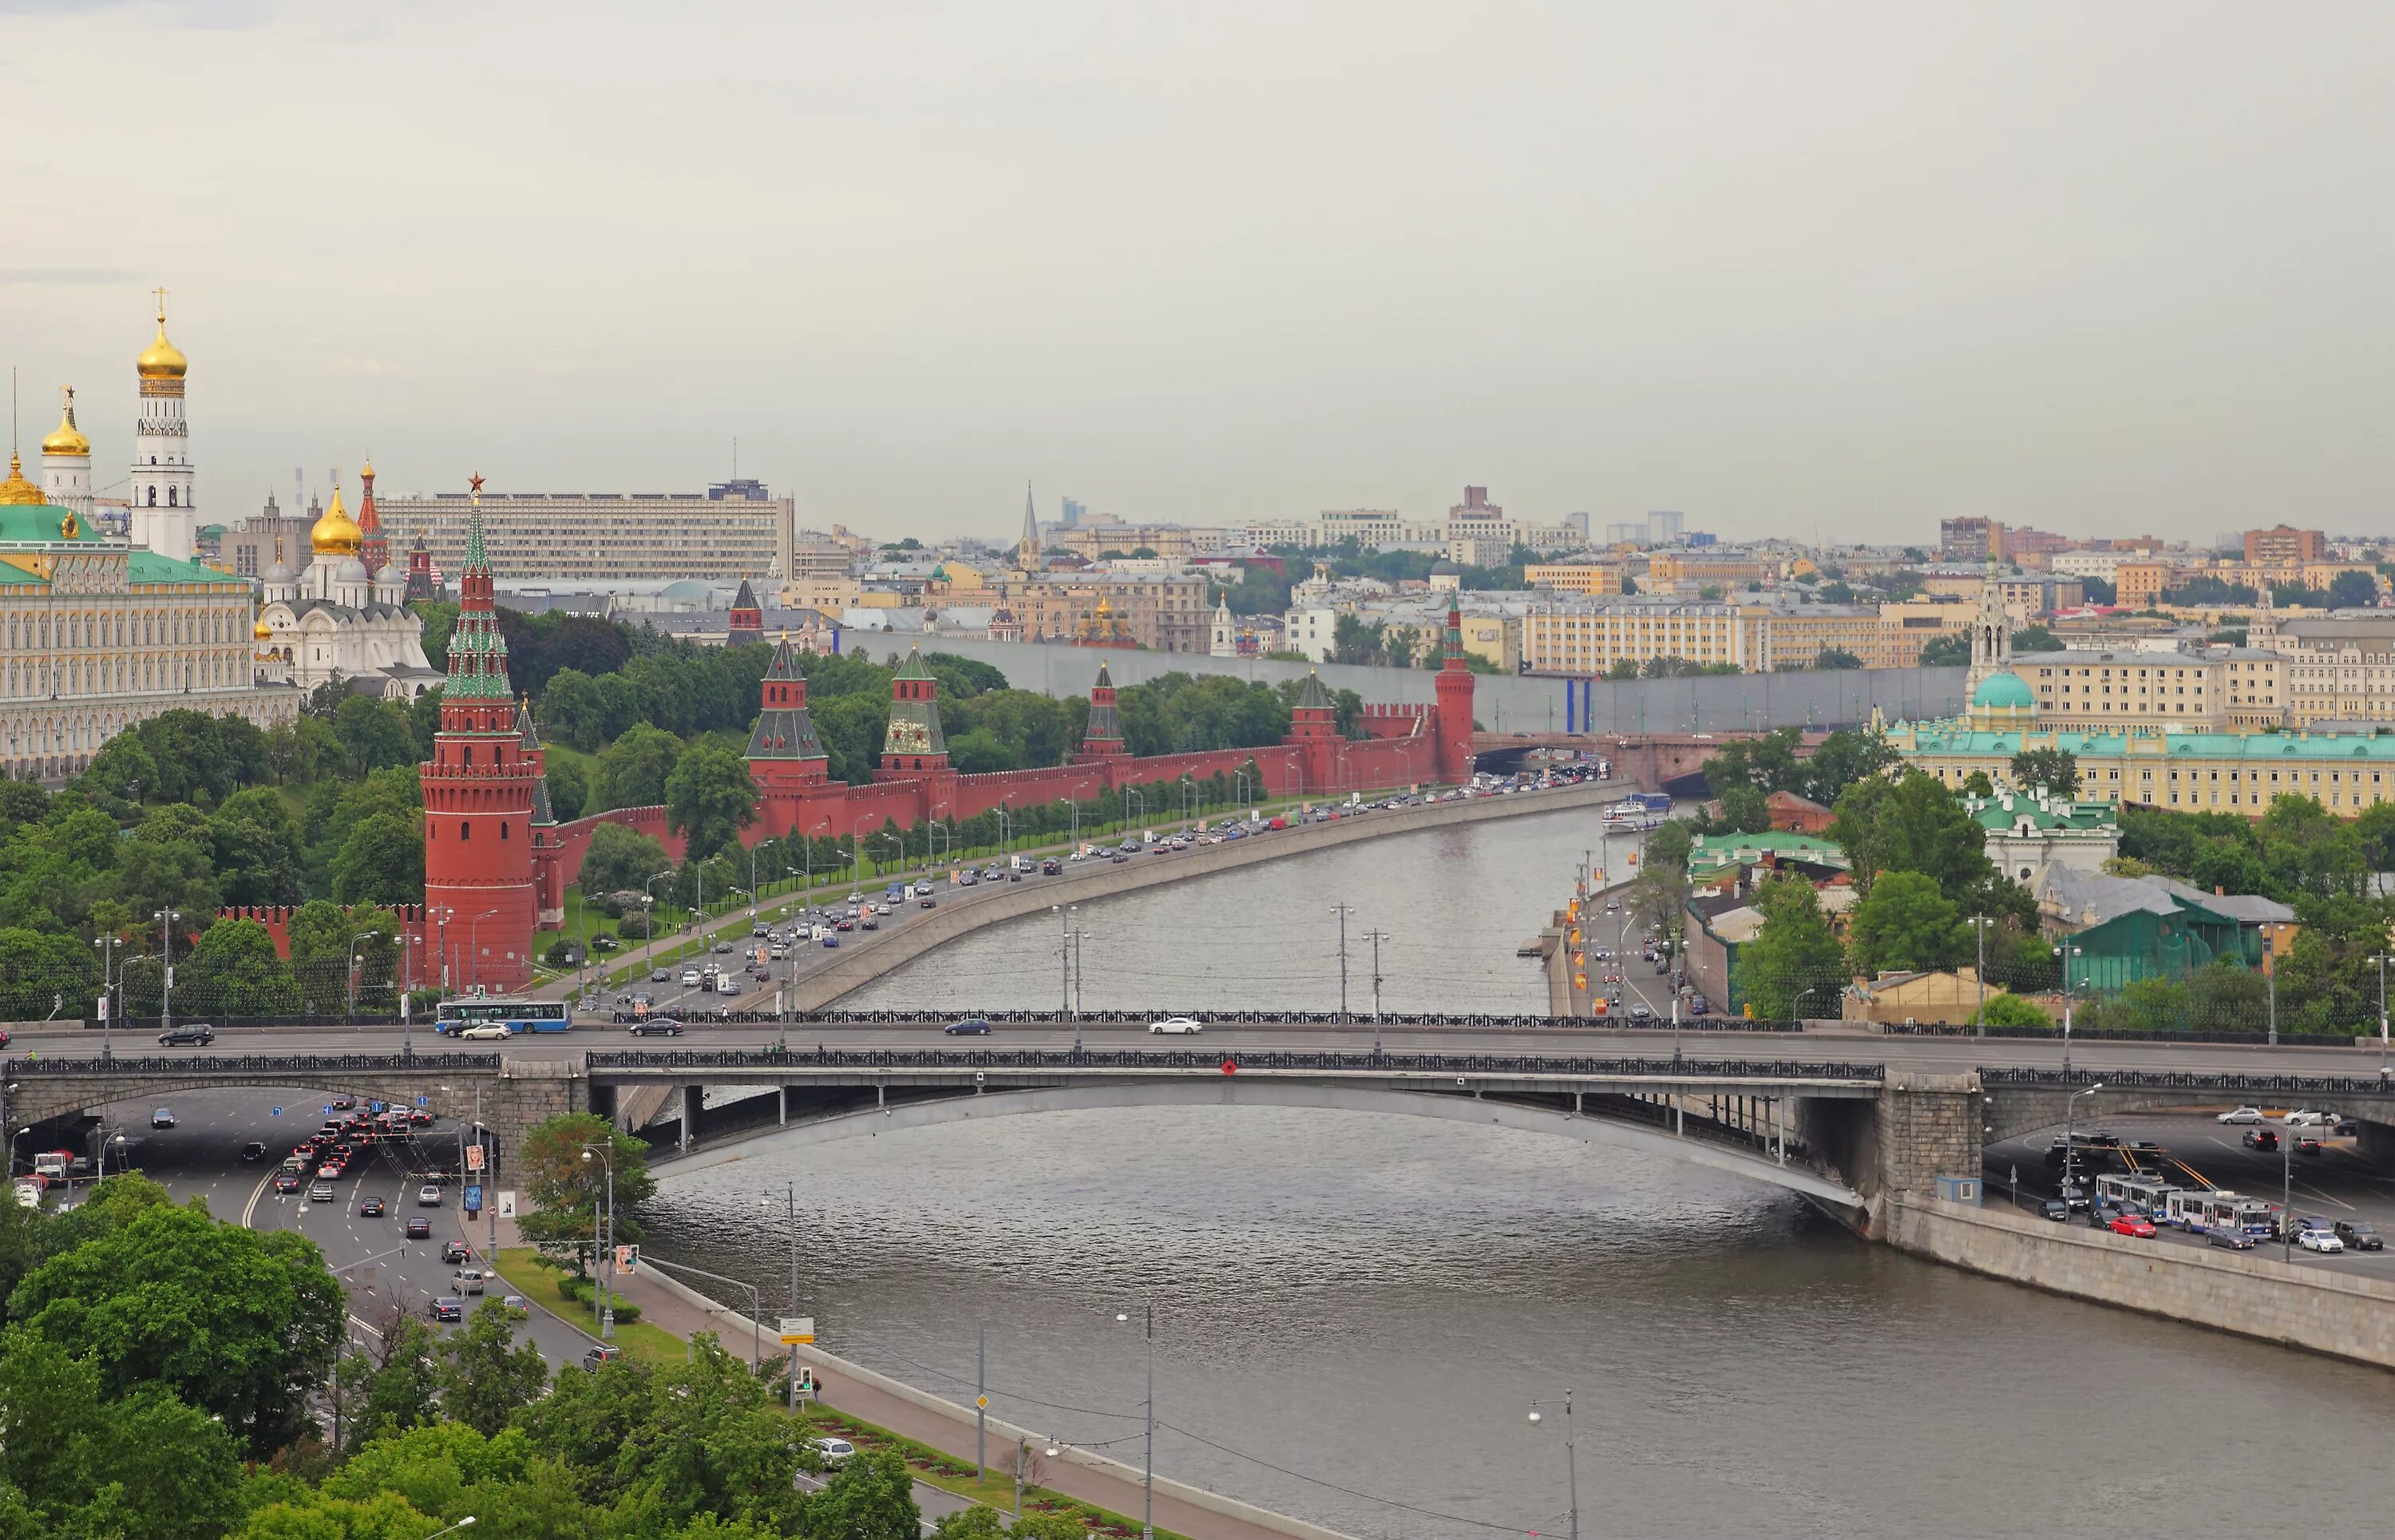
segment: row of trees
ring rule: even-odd
[[[413,1540],[473,1516],[477,1533],[515,1540],[914,1540],[921,1527],[906,1463],[889,1453],[858,1455],[811,1495],[795,1480],[818,1466],[806,1416],[794,1423],[776,1404],[772,1385],[703,1334],[683,1361],[551,1372],[516,1331],[521,1314],[492,1299],[457,1334],[440,1337],[399,1307],[382,1312],[375,1349],[342,1352],[347,1301],[315,1244],[292,1230],[256,1231],[210,1218],[200,1201],[178,1207],[157,1184],[132,1174],[106,1179],[73,1211],[0,1210],[0,1523],[10,1540]],[[1045,1540],[1063,1532],[1052,1520],[1016,1533]]]

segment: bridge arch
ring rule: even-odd
[[[1422,1117],[1575,1138],[1584,1144],[1630,1148],[1780,1187],[1844,1211],[1861,1211],[1865,1201],[1854,1190],[1806,1166],[1606,1115],[1504,1098],[1428,1090],[1415,1091],[1279,1076],[1223,1076],[1101,1082],[1067,1086],[996,1087],[826,1115],[660,1160],[653,1167],[661,1180],[756,1158],[761,1154],[995,1117],[1108,1109],[1204,1106],[1283,1108]]]

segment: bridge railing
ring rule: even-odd
[[[2074,1041],[2150,1042],[2183,1044],[2265,1044],[2270,1040],[2265,1029],[2186,1030],[2097,1028],[2074,1029],[2071,1035]],[[1882,1035],[1902,1036],[1968,1037],[1981,1035],[1972,1023],[1879,1023]],[[2354,1030],[2301,1032],[2282,1029],[2278,1040],[2282,1044],[2349,1047],[2356,1034]],[[1983,1032],[1987,1038],[2055,1041],[2064,1036],[2059,1026],[1990,1026]]]
[[[599,1050],[585,1055],[590,1071],[777,1069],[1018,1069],[1065,1071],[1114,1069],[1273,1070],[1602,1077],[1883,1081],[1885,1066],[1850,1062],[1357,1051],[1143,1049],[812,1049],[768,1045],[751,1049]]]
[[[1277,1010],[1213,1011],[1185,1004],[1138,1010],[1108,1009],[1068,1014],[1049,1010],[962,1010],[942,1013],[909,1010],[827,1009],[782,1014],[762,1011],[662,1012],[684,1019],[705,1019],[748,1025],[917,1026],[964,1019],[983,1019],[1007,1026],[1140,1026],[1172,1016],[1190,1016],[1211,1026],[1265,1025],[1369,1026],[1372,1019],[1368,1014]],[[1599,1027],[1610,1030],[1672,1030],[1668,1017],[1640,1022],[1625,1016],[1592,1017],[1495,1013],[1383,1013],[1383,1026],[1441,1029],[1479,1028],[1534,1029]],[[1709,1016],[1681,1019],[1680,1030],[1692,1032],[1795,1033],[1803,1031],[1802,1023]]]
[[[50,1055],[25,1055],[0,1061],[0,1077],[127,1074],[155,1075],[253,1075],[338,1073],[499,1071],[504,1058],[496,1052],[442,1052],[411,1054],[175,1055],[142,1054],[138,1055],[67,1057]]]
[[[2384,1095],[2395,1093],[2388,1078],[2377,1075],[2246,1074],[2237,1072],[2082,1069],[2066,1076],[2058,1069],[2033,1068],[1980,1069],[1982,1086],[2083,1090],[2100,1082],[2106,1091],[2189,1090],[2238,1095],[2287,1094],[2311,1097],[2348,1095]]]

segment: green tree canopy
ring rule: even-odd
[[[668,828],[685,833],[687,853],[695,858],[712,855],[734,843],[739,830],[754,821],[758,792],[745,758],[734,750],[710,741],[692,745],[683,752],[668,779],[666,790]]]
[[[2016,785],[2031,791],[2043,790],[2055,797],[2066,799],[2077,798],[2081,781],[2074,756],[2071,751],[2053,748],[2038,748],[2018,751],[2010,761],[2009,771]]]
[[[1926,875],[1909,871],[1884,872],[1864,898],[1856,905],[1848,920],[1848,954],[1853,973],[1866,977],[1891,971],[1924,971],[1947,967],[1959,960],[1968,939],[1954,904],[1940,894],[1936,883]]]
[[[577,1112],[547,1119],[528,1132],[519,1161],[519,1175],[528,1211],[520,1215],[519,1230],[538,1248],[547,1265],[573,1268],[578,1275],[587,1268],[594,1241],[594,1224],[608,1193],[607,1174],[612,1165],[616,1242],[635,1243],[642,1233],[632,1210],[654,1194],[655,1185],[645,1162],[647,1144],[615,1128],[607,1118]]]
[[[602,822],[593,827],[577,880],[586,899],[618,891],[638,891],[652,878],[672,870],[674,864],[658,841],[621,824]]]
[[[684,750],[681,740],[674,735],[644,723],[631,725],[599,755],[592,790],[594,810],[657,805],[667,802],[666,783]]]
[[[1811,884],[1793,872],[1768,877],[1756,890],[1753,905],[1766,918],[1758,935],[1740,948],[1735,969],[1738,987],[1758,1018],[1775,1020],[1837,1016],[1845,976],[1842,953]]]

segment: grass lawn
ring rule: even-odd
[[[563,1295],[560,1286],[563,1275],[536,1263],[536,1252],[530,1248],[502,1249],[495,1268],[509,1291],[523,1295],[571,1323],[596,1334],[598,1323],[592,1308]],[[651,1362],[680,1362],[686,1354],[683,1340],[660,1328],[642,1321],[628,1323],[617,1321],[614,1339],[629,1357]]]

